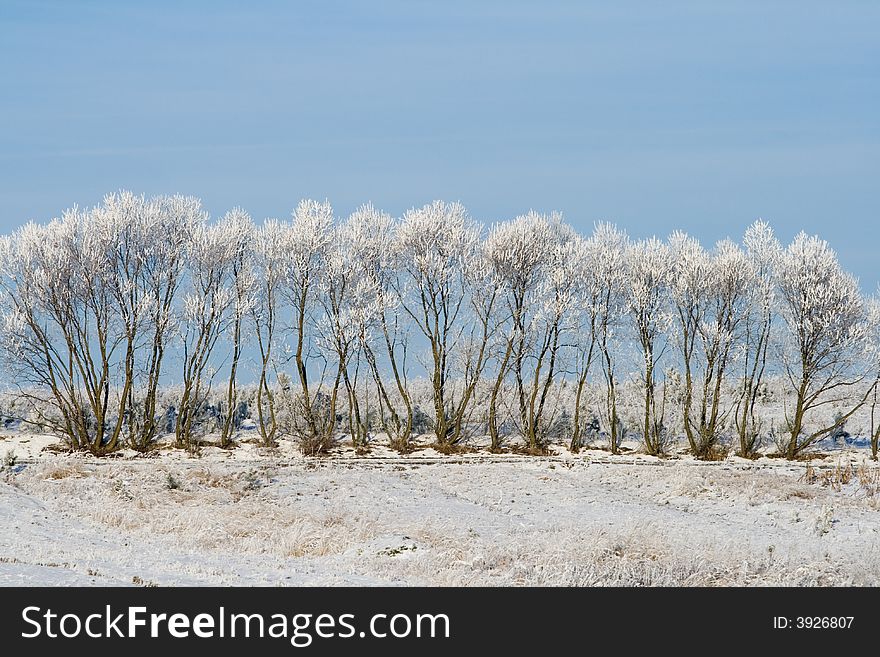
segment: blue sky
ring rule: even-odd
[[[596,220],[612,220],[637,237],[683,228],[708,243],[725,236],[737,237],[756,217],[768,218],[786,241],[800,228],[826,237],[869,291],[880,281],[877,253],[880,237],[880,2],[416,2],[64,2],[1,0],[0,13],[0,230],[7,231],[29,219],[47,220],[69,205],[93,205],[106,193],[123,187],[148,194],[176,192],[200,196],[213,216],[239,204],[258,218],[288,215],[300,197],[329,198],[343,215],[367,199],[395,214],[436,198],[463,201],[476,218],[489,222],[531,209],[563,211],[568,221],[587,232]]]

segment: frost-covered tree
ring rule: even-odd
[[[664,423],[665,409],[665,398],[658,401],[657,380],[658,364],[666,349],[666,333],[671,323],[671,311],[669,301],[669,291],[673,270],[670,249],[658,239],[653,238],[630,245],[627,256],[629,293],[628,298],[628,309],[643,361],[641,374],[643,390],[643,411],[642,434],[644,445],[649,454],[657,455],[664,451],[668,436]]]
[[[159,436],[157,394],[167,342],[174,320],[175,302],[193,229],[206,220],[197,199],[179,196],[147,198],[124,191],[106,196],[102,204],[89,211],[71,210],[59,221],[42,228],[34,226],[12,238],[15,250],[41,251],[45,262],[53,261],[54,279],[43,277],[38,286],[32,276],[40,271],[39,257],[26,275],[15,274],[21,282],[9,298],[33,321],[38,310],[20,295],[43,293],[42,310],[54,318],[40,331],[32,332],[20,345],[45,343],[39,351],[43,368],[33,362],[35,376],[55,378],[54,392],[66,389],[66,402],[54,394],[57,416],[64,418],[65,432],[74,448],[87,448],[98,454],[113,450],[124,436],[132,448],[147,450]],[[27,242],[33,239],[42,240],[38,250]],[[58,389],[59,375],[68,383]]]
[[[869,327],[866,316],[866,307],[855,278],[841,268],[835,253],[824,240],[800,232],[781,256],[778,276],[781,313],[785,329],[782,357],[783,370],[795,396],[794,406],[786,411],[788,439],[785,457],[793,459],[856,412],[866,401],[870,390],[852,400],[852,391],[874,371],[866,367],[866,349]],[[807,428],[810,412],[827,404],[849,402],[849,409],[839,414],[831,425]]]
[[[253,305],[254,294],[257,283],[254,270],[253,249],[255,227],[249,214],[240,208],[235,208],[226,214],[220,223],[220,229],[228,241],[229,270],[227,282],[231,292],[230,313],[229,324],[226,328],[231,344],[230,363],[225,396],[220,415],[220,446],[225,448],[233,445],[234,433],[237,428],[239,396],[238,389],[238,369],[244,347],[244,342],[242,332],[245,321]]]
[[[718,242],[712,254],[706,252],[697,241],[678,231],[669,238],[669,246],[673,261],[670,288],[675,308],[677,341],[683,357],[684,383],[682,398],[684,428],[691,452],[699,458],[709,458],[720,439],[728,417],[734,408],[724,401],[724,381],[742,337],[754,277],[751,270],[751,262],[738,246],[729,241]]]
[[[183,355],[182,387],[175,427],[176,445],[191,448],[196,445],[197,432],[203,429],[200,425],[200,416],[209,394],[214,373],[209,371],[215,345],[227,327],[235,299],[235,292],[230,281],[233,264],[239,257],[240,248],[236,231],[240,228],[237,218],[233,215],[218,224],[200,226],[194,231],[188,257],[188,273],[189,285],[183,300],[181,333]]]
[[[366,330],[373,317],[375,291],[370,277],[363,275],[362,266],[364,259],[370,257],[363,252],[372,248],[372,236],[364,233],[370,222],[364,220],[370,209],[362,208],[334,231],[333,238],[325,253],[319,301],[324,313],[317,326],[316,348],[324,355],[325,361],[331,369],[332,382],[328,389],[328,414],[335,418],[340,388],[344,388],[348,403],[349,431],[354,445],[358,450],[368,447],[368,423],[361,411],[361,401],[358,396],[358,376],[362,347],[366,339]]]
[[[401,286],[395,253],[395,222],[390,215],[367,204],[358,209],[348,221],[349,230],[354,232],[358,248],[353,255],[360,277],[367,289],[365,294],[370,303],[365,304],[360,327],[361,334],[360,345],[376,388],[379,408],[378,415],[379,422],[392,447],[401,452],[410,451],[414,422],[414,406],[408,375],[409,327],[399,311]],[[388,377],[383,369],[384,363],[389,371]]]
[[[249,315],[258,350],[258,363],[259,371],[255,399],[256,422],[263,446],[275,446],[279,429],[273,380],[277,378],[277,370],[275,348],[278,337],[282,294],[286,279],[286,259],[290,251],[288,227],[277,220],[269,219],[254,234],[253,254],[254,282],[249,310]]]
[[[41,414],[42,392],[47,390],[52,403],[53,416],[42,415],[41,423],[52,427],[66,438],[72,449],[87,449],[98,456],[116,450],[121,438],[125,419],[125,406],[131,381],[128,370],[122,366],[128,334],[115,300],[113,258],[117,235],[117,224],[98,221],[98,211],[73,208],[45,226],[28,224],[2,243],[2,282],[4,293],[3,347],[21,389],[21,394],[35,404],[35,410]]]
[[[490,363],[496,355],[493,349],[497,342],[502,323],[498,309],[502,284],[488,257],[487,245],[483,240],[465,273],[470,290],[469,301],[470,321],[457,355],[453,354],[459,364],[458,369],[461,382],[461,394],[453,432],[453,441],[457,442],[464,434],[465,425],[471,423],[475,410],[483,411],[482,396],[479,402],[477,398]],[[493,440],[493,446],[496,450],[498,446]]]
[[[550,394],[563,372],[563,358],[565,349],[581,337],[575,334],[579,324],[578,304],[581,300],[578,277],[580,239],[574,234],[565,236],[550,254],[550,260],[543,282],[539,289],[538,299],[541,305],[535,319],[538,341],[534,356],[534,369],[528,390],[528,411],[526,415],[526,444],[533,449],[541,448],[547,439],[547,434],[556,419],[558,409],[550,406]]]
[[[618,402],[617,353],[622,336],[623,322],[627,308],[629,273],[629,242],[625,233],[609,223],[601,223],[596,225],[590,240],[591,257],[585,263],[588,268],[584,273],[594,281],[590,284],[601,292],[591,301],[595,306],[589,310],[596,317],[593,323],[604,381],[604,418],[610,449],[613,454],[618,453],[623,436],[623,424],[619,416]]]
[[[470,273],[474,270],[479,253],[480,231],[461,204],[436,201],[432,204],[406,211],[395,234],[395,253],[402,276],[396,280],[401,307],[429,345],[430,357],[427,367],[431,386],[433,406],[433,428],[437,444],[444,448],[455,444],[461,439],[463,418],[467,412],[474,380],[480,376],[485,357],[478,358],[479,362],[465,362],[461,369],[457,368],[462,350],[474,346],[466,343],[475,336],[469,314],[472,291]],[[456,397],[450,387],[454,375],[467,377],[464,393]]]
[[[867,309],[868,335],[868,360],[874,369],[873,380],[870,391],[871,398],[870,419],[870,441],[873,460],[878,461],[878,447],[880,447],[880,403],[880,297],[875,295],[868,300]]]
[[[184,196],[157,197],[147,200],[125,194],[117,198],[126,206],[134,199],[136,224],[132,227],[132,244],[136,246],[128,256],[118,259],[117,267],[131,267],[133,276],[127,277],[117,274],[117,286],[120,281],[130,281],[117,288],[117,295],[122,298],[129,289],[129,307],[133,309],[144,303],[147,311],[142,316],[144,325],[139,338],[142,350],[134,355],[140,374],[133,388],[128,407],[130,443],[135,449],[144,450],[153,445],[163,431],[160,422],[164,409],[158,407],[157,398],[167,347],[177,320],[176,303],[186,264],[186,259],[194,231],[208,219],[198,199]],[[120,306],[125,309],[125,302],[120,300]]]
[[[699,335],[709,309],[713,269],[711,259],[699,242],[682,232],[674,232],[668,241],[672,263],[670,282],[671,297],[675,308],[675,342],[681,351],[684,374],[684,388],[682,396],[684,429],[692,454],[705,455],[693,417],[694,392],[695,380],[699,374]]]
[[[326,396],[323,387],[326,368],[322,370],[316,381],[311,380],[308,365],[314,355],[310,351],[313,345],[309,333],[317,319],[318,297],[328,251],[333,237],[334,219],[332,207],[329,202],[302,200],[293,212],[288,244],[290,249],[286,259],[286,279],[283,290],[292,313],[293,357],[299,389],[296,399],[296,408],[291,429],[298,439],[303,452],[312,455],[326,452],[333,440],[336,422],[335,414],[330,407],[331,397]]]
[[[574,453],[578,453],[583,445],[586,422],[585,393],[591,368],[598,353],[597,344],[603,315],[605,288],[597,264],[602,257],[600,242],[594,237],[585,239],[578,236],[572,241],[571,256],[571,270],[573,279],[571,318],[572,333],[571,342],[575,353],[574,358],[576,383],[573,415],[572,419],[570,449]]]
[[[498,398],[505,378],[510,374],[514,381],[520,431],[530,449],[542,449],[548,425],[546,414],[548,393],[558,372],[558,358],[566,317],[573,301],[570,242],[574,236],[572,229],[563,223],[560,214],[545,215],[532,212],[494,227],[487,240],[487,257],[495,277],[499,283],[504,315],[507,319],[504,328],[504,344],[489,404],[489,431],[494,449],[500,447],[500,435],[497,423]]]
[[[769,364],[769,352],[777,310],[776,274],[782,253],[782,248],[768,223],[760,220],[748,227],[743,240],[751,274],[753,276],[744,323],[741,347],[742,377],[735,415],[735,421],[739,443],[738,455],[747,458],[755,456],[759,447],[763,428],[758,411],[759,395]]]
[[[377,271],[384,267],[391,257],[392,229],[393,219],[367,204],[355,210],[337,230],[328,266],[328,294],[324,296],[337,362],[343,365],[341,372],[347,400],[349,432],[356,450],[365,450],[369,447],[370,431],[368,396],[362,394],[361,364],[367,363],[365,380],[370,380],[373,372],[384,389],[383,379],[371,348],[374,332],[380,324],[380,308]]]
[[[725,433],[735,428],[741,456],[755,456],[764,433],[759,405],[770,374],[780,373],[788,383],[785,456],[794,458],[873,399],[872,418],[877,408],[879,304],[866,302],[824,241],[800,235],[784,250],[762,220],[747,229],[742,247],[725,240],[709,251],[683,233],[674,233],[666,245],[653,239],[634,244],[616,227],[600,223],[589,238],[580,237],[555,214],[530,213],[494,226],[486,237],[460,204],[437,202],[408,211],[399,222],[366,204],[337,226],[329,202],[301,201],[290,222],[267,221],[258,228],[240,208],[212,225],[197,199],[178,196],[148,198],[120,191],[90,210],[72,209],[43,227],[31,223],[0,242],[0,349],[34,423],[62,434],[73,448],[104,455],[123,444],[146,452],[173,421],[178,444],[192,446],[201,431],[215,428],[221,446],[232,446],[244,406],[239,389],[246,355],[254,352],[258,373],[253,400],[247,399],[263,444],[272,445],[287,431],[308,455],[325,452],[345,426],[357,450],[368,449],[373,429],[381,430],[395,449],[410,451],[414,432],[430,426],[437,446],[450,450],[485,419],[493,452],[502,448],[505,435],[516,429],[530,450],[542,451],[550,438],[569,430],[571,452],[580,450],[586,434],[605,430],[612,452],[618,452],[625,430],[619,409],[634,399],[647,452],[661,454],[668,439],[666,394],[673,391],[691,453],[709,459]],[[158,399],[173,335],[180,335],[183,380],[180,397]],[[631,347],[641,355],[640,380],[621,384],[619,370]],[[679,349],[681,368],[657,372],[671,343]],[[830,422],[817,411],[830,404],[848,406]],[[209,393],[219,370],[228,375],[216,396]],[[420,363],[427,373],[424,385],[412,376]],[[874,455],[880,435],[875,421],[871,430]],[[207,413],[216,416],[216,428],[203,424]],[[216,345],[227,338],[231,348],[219,354]]]
[[[103,204],[95,209],[95,220],[114,232],[113,249],[108,253],[113,274],[108,279],[126,336],[123,363],[123,380],[130,382],[120,391],[125,397],[128,446],[140,451],[150,449],[161,433],[160,420],[163,409],[157,408],[158,387],[168,341],[176,319],[175,304],[193,231],[207,219],[198,199],[179,196],[147,198],[124,191],[106,196]]]

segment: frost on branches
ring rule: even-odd
[[[212,223],[197,199],[178,196],[145,197],[119,191],[91,209],[72,208],[47,224],[30,223],[0,241],[1,353],[11,390],[4,398],[6,421],[59,435],[71,449],[102,455],[124,447],[148,452],[169,435],[179,447],[195,450],[206,440],[229,449],[249,431],[265,447],[293,438],[305,454],[324,454],[342,439],[364,453],[377,438],[406,453],[421,435],[446,454],[483,439],[491,451],[518,449],[541,454],[550,442],[565,442],[573,453],[592,443],[618,453],[625,437],[639,439],[645,452],[660,456],[680,442],[697,458],[714,459],[731,448],[746,458],[773,444],[790,460],[835,434],[862,409],[872,418],[867,433],[877,456],[880,301],[866,298],[825,241],[802,234],[783,247],[763,220],[750,226],[740,243],[727,239],[707,249],[684,232],[635,242],[611,224],[598,224],[589,236],[580,235],[558,215],[533,212],[486,227],[473,219],[460,203],[436,201],[394,217],[368,204],[339,219],[328,202],[303,200],[287,220],[269,219],[258,225],[238,207]]]

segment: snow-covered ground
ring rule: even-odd
[[[247,444],[229,453],[209,448],[196,458],[171,449],[155,457],[92,458],[44,451],[53,438],[17,435],[0,441],[0,455],[13,449],[20,460],[0,473],[0,584],[174,585],[179,584],[288,585],[394,584],[405,585],[880,585],[880,474],[864,449],[843,449],[811,465],[768,459],[698,463],[688,458],[656,459],[631,453],[617,457],[592,449],[574,457],[562,449],[547,457],[479,453],[443,456],[425,448],[403,458],[379,446],[363,458],[344,448],[332,457],[305,459],[290,444],[268,452]]]

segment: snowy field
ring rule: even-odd
[[[246,444],[231,452],[206,448],[198,459],[170,449],[153,458],[128,456],[99,459],[76,455],[57,455],[43,449],[53,439],[39,436],[15,436],[0,441],[0,454],[14,448],[19,460],[0,474],[0,585],[704,585],[880,585],[880,475],[864,449],[843,449],[807,464],[769,458],[702,463],[685,458],[657,459],[632,453],[614,457],[595,449],[573,456],[563,449],[548,457],[478,453],[444,456],[426,448],[404,458],[379,446],[366,458],[342,448],[332,457],[305,459],[289,445],[267,452]]]

